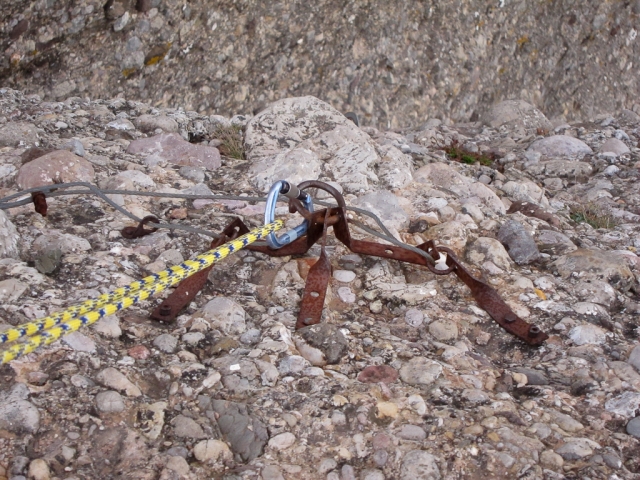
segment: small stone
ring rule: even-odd
[[[173,119],[165,115],[158,115],[156,116],[145,114],[140,116],[136,119],[135,124],[139,130],[145,133],[152,133],[159,129],[169,133],[177,133],[179,129],[178,123]]]
[[[509,256],[519,265],[526,265],[535,262],[541,257],[533,237],[527,231],[522,224],[516,221],[511,220],[504,223],[499,230],[497,238],[507,249]]]
[[[594,448],[601,448],[596,442],[586,438],[566,438],[564,444],[554,450],[555,452],[561,456],[565,460],[577,460],[592,455]]]
[[[190,166],[184,166],[180,168],[179,173],[184,178],[191,180],[197,184],[205,182],[205,172],[202,168]]]
[[[585,324],[574,327],[569,333],[569,337],[577,346],[588,344],[602,344],[606,342],[606,332],[601,328],[595,325],[589,324]]]
[[[379,402],[376,404],[377,412],[377,417],[381,419],[388,418],[397,418],[399,409],[396,403],[390,402]]]
[[[261,480],[285,480],[285,477],[283,476],[281,468],[276,465],[266,465],[261,472]]]
[[[424,322],[424,316],[423,312],[419,310],[414,308],[409,308],[405,313],[405,322],[409,325],[415,328],[419,327]]]
[[[201,426],[197,422],[190,418],[183,415],[177,415],[172,421],[174,428],[174,433],[177,437],[181,438],[200,439],[206,436]]]
[[[122,412],[125,408],[124,400],[118,392],[112,391],[107,391],[105,392],[101,392],[96,395],[96,404],[98,408],[101,412],[108,413],[115,413]]]
[[[20,237],[14,224],[9,219],[4,211],[5,210],[0,210],[0,258],[19,258],[19,253],[18,244]]]
[[[428,328],[429,332],[432,336],[438,340],[443,341],[448,341],[457,339],[459,334],[457,323],[454,321],[441,320],[437,320],[429,324]]]
[[[400,480],[440,480],[441,476],[437,463],[437,459],[434,455],[422,450],[413,450],[406,454],[402,462],[400,474]]]
[[[400,377],[405,382],[412,385],[427,385],[432,383],[442,374],[443,370],[441,365],[424,357],[414,357],[402,366],[400,370]]]
[[[627,363],[631,364],[640,374],[640,345],[636,345],[629,356]]]
[[[236,459],[247,463],[262,454],[262,450],[267,441],[268,437],[267,431],[264,425],[260,421],[249,414],[246,405],[222,400],[212,400],[211,405],[212,410],[217,414],[215,418],[222,433],[230,445]]]
[[[584,426],[579,422],[568,415],[558,412],[554,410],[549,410],[548,412],[551,418],[552,422],[556,423],[556,424],[566,432],[573,433],[584,429]]]
[[[16,279],[11,278],[9,279],[0,281],[0,303],[6,304],[14,302],[20,298],[28,288],[28,285]]]
[[[28,387],[22,383],[18,383],[8,392],[0,392],[0,429],[4,429],[11,432],[22,433],[36,433],[39,429],[40,414],[38,410],[32,403],[27,400],[29,393]]]
[[[553,470],[557,470],[563,467],[564,463],[564,459],[559,455],[551,450],[544,450],[540,455],[540,461],[542,465]]]
[[[108,338],[119,338],[122,334],[122,330],[120,327],[120,321],[118,317],[114,315],[109,315],[99,320],[93,327],[95,331]]]
[[[489,397],[486,393],[481,390],[477,389],[465,389],[462,393],[462,397],[468,401],[472,403],[484,403],[488,401]]]
[[[639,439],[640,439],[640,416],[638,416],[629,421],[626,427],[626,430],[628,434]]]
[[[295,355],[291,355],[283,358],[279,363],[277,368],[280,374],[284,376],[294,374],[300,374],[302,371],[311,366],[310,362],[302,356]]]
[[[161,334],[154,339],[153,344],[157,349],[165,353],[173,353],[176,351],[178,343],[178,339],[172,335],[168,334]]]
[[[35,268],[41,273],[46,274],[51,274],[59,267],[62,257],[62,250],[54,245],[50,245],[50,248],[43,248],[34,255]]]
[[[423,428],[416,425],[403,425],[401,429],[397,434],[398,437],[407,440],[418,441],[422,441],[426,439],[426,433]]]
[[[288,448],[292,446],[296,441],[295,435],[289,432],[285,432],[277,435],[271,438],[268,443],[269,447],[280,451]]]
[[[219,440],[209,439],[198,442],[193,449],[193,453],[196,459],[201,462],[217,462],[222,459],[229,460],[232,458],[232,453],[227,444]]]
[[[302,328],[297,331],[297,336],[302,337],[307,344],[320,350],[323,354],[328,364],[337,364],[347,354],[349,346],[348,342],[343,333],[335,326],[326,322]]]
[[[247,345],[254,345],[258,343],[261,339],[262,333],[259,329],[255,328],[251,328],[241,335],[240,342]]]
[[[377,365],[373,366],[369,366],[361,371],[357,378],[359,382],[368,383],[392,383],[396,381],[398,377],[398,371],[392,367],[385,365]]]
[[[211,322],[212,328],[216,328],[226,335],[237,335],[246,332],[246,314],[244,308],[230,298],[222,297],[216,297],[210,301],[203,307],[202,312],[203,317]]]
[[[344,287],[339,287],[337,292],[339,298],[345,303],[349,303],[347,304],[353,303],[357,300],[355,295],[349,287],[343,286]]]
[[[48,464],[44,459],[34,459],[29,465],[28,475],[30,479],[37,480],[50,480],[51,476]]]
[[[128,355],[135,359],[143,360],[148,358],[151,354],[149,349],[143,345],[138,345],[131,348],[127,351]]]
[[[167,461],[165,466],[170,470],[181,476],[185,476],[188,475],[190,468],[188,463],[183,457],[179,456],[170,456]]]
[[[96,376],[96,380],[103,385],[118,391],[124,391],[127,396],[137,397],[143,395],[139,388],[130,381],[126,376],[116,369],[112,367],[110,367],[103,370]]]
[[[324,475],[329,472],[333,470],[337,467],[337,462],[332,458],[326,458],[322,459],[319,466],[318,467],[318,472],[322,475]]]
[[[64,336],[62,339],[63,342],[76,351],[91,353],[96,353],[96,344],[92,339],[81,333],[76,331]]]
[[[356,277],[356,276],[355,272],[348,270],[337,270],[333,272],[333,277],[340,282],[345,283],[351,283]]]
[[[627,418],[631,418],[635,416],[635,412],[640,406],[640,393],[627,391],[618,396],[612,398],[605,403],[605,410]]]

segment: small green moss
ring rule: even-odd
[[[448,156],[452,159],[462,163],[471,165],[477,162],[485,166],[493,166],[493,159],[488,156],[478,153],[468,151],[461,147],[457,141],[455,141],[449,146],[444,149]]]

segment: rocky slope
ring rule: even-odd
[[[564,116],[566,120],[589,120],[601,113],[613,113],[624,107],[640,112],[637,102],[639,41],[637,36],[640,1],[611,2],[566,0],[550,2],[529,2],[524,0],[413,2],[336,1],[306,2],[204,1],[173,2],[162,0],[16,0],[0,5],[0,85],[35,93],[47,100],[62,100],[73,95],[95,98],[112,98],[121,94],[163,107],[180,106],[206,114],[255,113],[272,101],[291,96],[314,95],[331,103],[337,110],[358,112],[364,124],[384,128],[422,126],[429,117],[458,122],[480,119],[486,107],[502,99],[519,98],[537,106],[551,119]]]
[[[145,301],[0,368],[0,479],[313,479],[346,480],[494,478],[560,479],[564,478],[633,479],[640,475],[640,355],[638,313],[640,226],[638,204],[640,117],[626,109],[592,123],[552,125],[542,113],[524,102],[507,102],[489,109],[482,122],[446,126],[432,120],[426,127],[398,133],[357,126],[329,105],[313,97],[291,98],[273,104],[256,116],[227,118],[180,109],[160,109],[125,99],[87,101],[79,96],[52,102],[4,88],[0,92],[0,177],[2,197],[39,184],[84,181],[109,189],[172,193],[260,195],[280,177],[296,182],[316,177],[343,190],[347,203],[374,211],[398,238],[415,245],[431,238],[452,248],[472,270],[496,288],[518,315],[551,334],[541,348],[531,348],[505,333],[473,302],[467,288],[453,277],[436,277],[422,268],[351,254],[329,234],[328,247],[333,268],[322,328],[292,331],[306,274],[318,249],[301,258],[274,258],[242,251],[213,268],[206,286],[174,324],[166,325],[148,319],[156,300]],[[125,240],[119,230],[133,222],[97,197],[84,195],[49,197],[47,217],[34,212],[32,203],[0,211],[0,330],[24,323],[156,272],[206,250],[211,238],[189,232],[162,229],[141,239]],[[237,215],[253,226],[262,223],[262,204],[245,200],[159,198],[113,193],[110,200],[141,217],[152,214],[169,223],[218,231]],[[246,160],[231,156],[229,133],[241,131]],[[276,212],[292,226],[300,221],[281,207]]]

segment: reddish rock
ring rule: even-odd
[[[359,382],[368,383],[394,383],[398,378],[398,371],[390,366],[384,365],[380,365],[378,366],[369,366],[360,372],[357,378]]]
[[[220,154],[217,148],[207,146],[191,144],[183,139],[179,134],[173,133],[164,133],[155,136],[132,141],[127,149],[127,153],[131,154],[152,155],[173,164],[200,167],[210,170],[214,170],[220,167],[221,163]]]
[[[17,184],[23,189],[27,189],[50,184],[74,182],[89,182],[93,181],[95,172],[92,165],[86,160],[66,150],[58,150],[46,154],[24,164],[20,169],[16,180]]]
[[[142,345],[138,345],[129,349],[128,352],[129,356],[135,359],[142,360],[147,359],[150,355],[151,353],[149,349]]]

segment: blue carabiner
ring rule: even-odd
[[[290,198],[295,198],[302,201],[305,208],[311,212],[313,211],[313,204],[311,196],[301,191],[287,181],[282,180],[274,183],[269,192],[266,203],[265,210],[265,224],[272,223],[275,219],[275,210],[277,201],[280,194],[284,195]],[[266,237],[267,244],[273,249],[278,249],[294,241],[305,234],[309,225],[308,221],[304,220],[301,224],[283,234],[278,238],[274,232]]]

